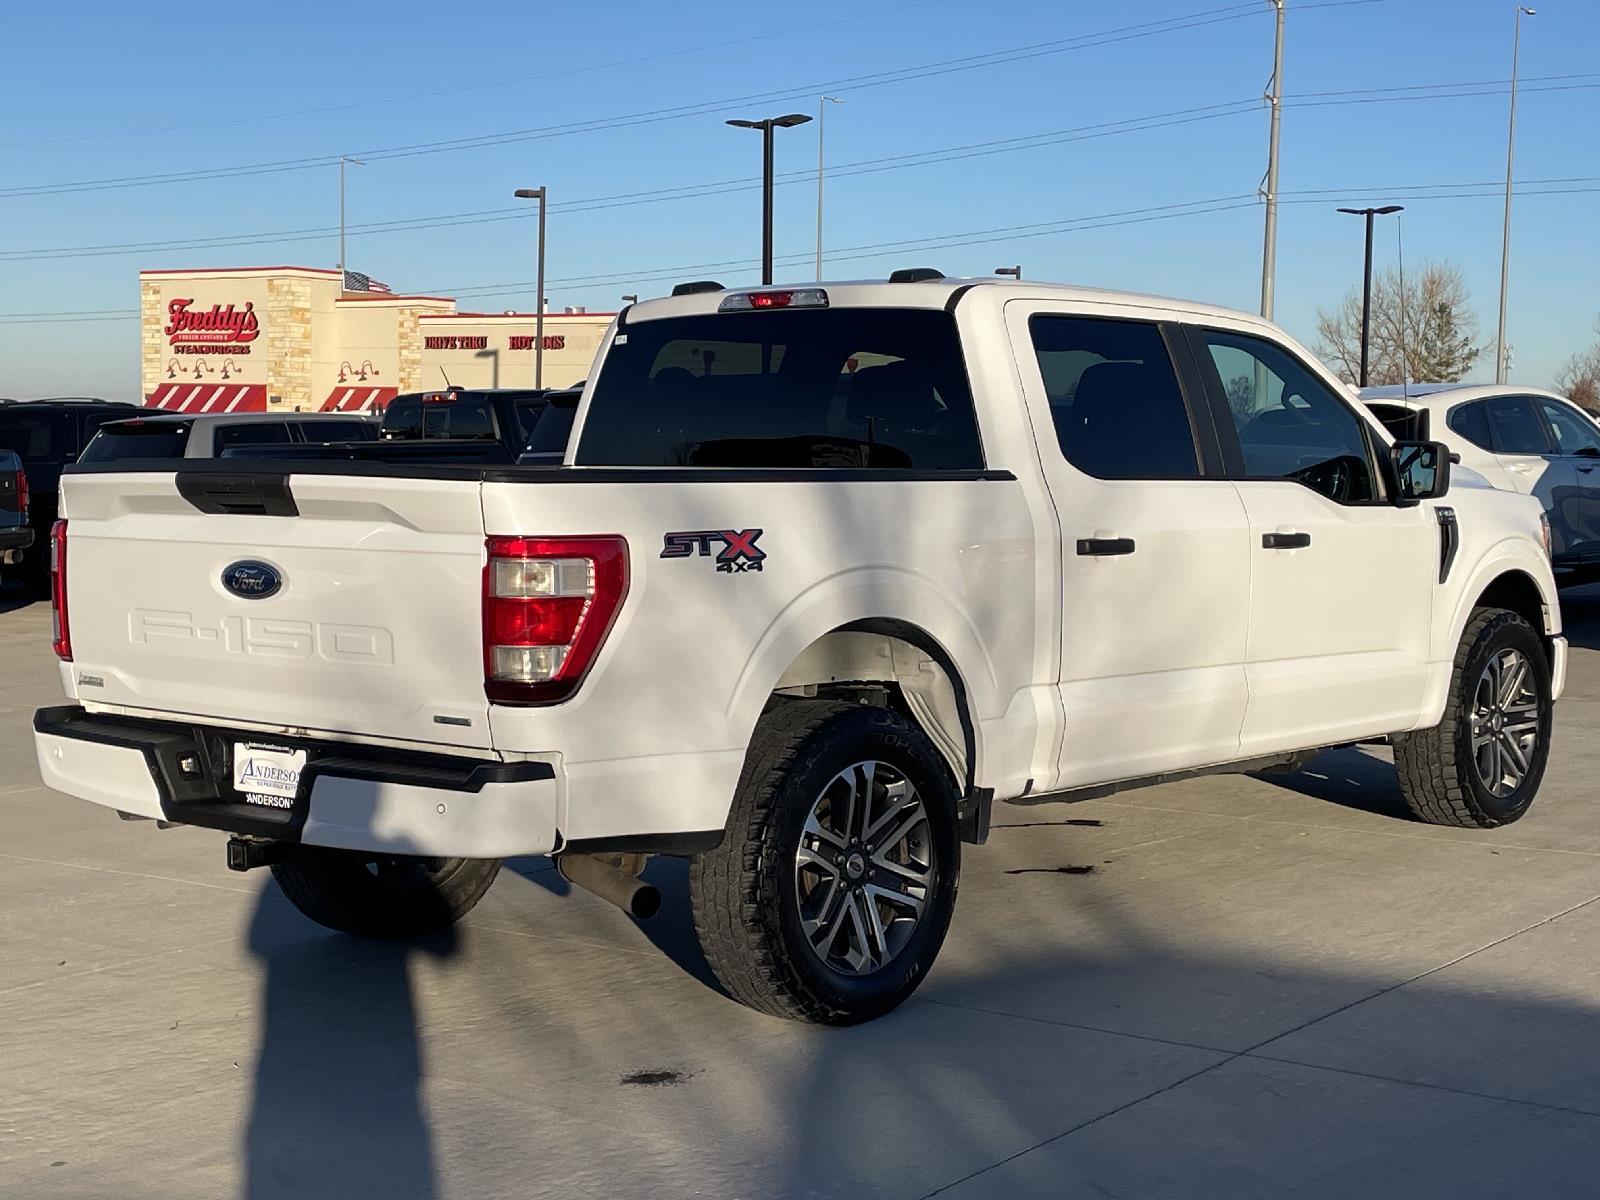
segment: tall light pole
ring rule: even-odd
[[[993,272],[996,276],[1006,277],[1010,277],[1020,282],[1022,275],[1022,268],[1020,264],[1009,266],[1004,266],[996,267]]]
[[[347,163],[353,163],[357,165],[366,165],[364,160],[341,154],[339,162],[339,259],[338,266],[341,273],[341,292],[343,288],[343,279],[342,274],[347,268],[345,245],[346,215],[346,207],[345,168]]]
[[[1404,207],[1397,204],[1373,208],[1339,208],[1337,212],[1365,217],[1365,244],[1362,321],[1358,386],[1364,388],[1368,385],[1369,373],[1369,352],[1372,282],[1373,238],[1374,216],[1401,213]]]
[[[1266,206],[1261,299],[1261,314],[1269,320],[1274,317],[1279,168],[1279,152],[1281,125],[1283,63],[1285,20],[1285,0],[1268,0],[1276,9],[1275,22],[1276,26],[1273,71],[1266,99],[1270,106],[1269,161],[1264,185]]]
[[[726,124],[735,127],[762,131],[763,137],[763,152],[762,283],[766,285],[773,283],[773,201],[774,179],[774,131],[778,128],[788,128],[810,122],[812,118],[805,114],[792,113],[783,116],[758,120],[726,120]]]
[[[1496,349],[1496,383],[1503,384],[1507,382],[1509,363],[1506,345],[1509,263],[1509,247],[1511,228],[1513,179],[1519,55],[1520,51],[1520,23],[1523,15],[1536,15],[1535,9],[1517,4],[1515,13],[1507,155],[1501,273]]]
[[[825,95],[819,97],[818,112],[818,156],[817,179],[816,244],[816,278],[820,281],[822,277],[823,257],[824,149],[825,117],[826,108],[829,103],[840,104],[844,102],[842,98]]]
[[[544,347],[546,232],[547,188],[543,187],[516,189],[514,197],[524,199],[536,199],[538,203],[538,232],[536,294],[535,371],[534,388],[542,388],[542,362]]]

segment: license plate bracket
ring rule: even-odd
[[[267,743],[235,742],[233,746],[231,775],[233,788],[244,802],[262,807],[284,810],[292,810],[300,792],[300,784],[308,756],[305,749]]]

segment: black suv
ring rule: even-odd
[[[60,473],[65,465],[74,462],[102,424],[139,414],[137,405],[86,398],[58,398],[32,401],[9,401],[0,403],[0,449],[12,450],[21,460],[27,481],[30,500],[29,523],[35,532],[32,548],[24,552],[22,574],[37,591],[48,586],[48,560],[41,548],[49,546],[49,532],[57,516]]]

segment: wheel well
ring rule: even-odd
[[[917,626],[890,618],[854,622],[833,630],[815,640],[791,663],[774,688],[774,696],[856,695],[866,702],[886,703],[922,729],[948,765],[959,796],[970,791],[976,773],[976,735],[964,682],[951,657],[933,637]]]
[[[1534,580],[1523,571],[1510,571],[1499,576],[1488,585],[1476,601],[1476,607],[1493,607],[1507,609],[1518,614],[1528,621],[1545,646],[1548,658],[1551,652],[1550,640],[1547,635],[1547,607],[1543,596]]]

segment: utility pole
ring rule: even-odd
[[[844,102],[841,98],[824,95],[819,97],[818,118],[818,156],[817,179],[816,232],[816,278],[820,281],[822,277],[823,255],[824,155],[825,111],[828,103],[840,104]]]
[[[357,165],[365,165],[364,160],[341,154],[339,162],[339,256],[338,268],[341,272],[341,291],[344,291],[342,274],[347,268],[347,263],[345,246],[346,212],[345,168],[347,163],[353,163]]]
[[[1517,4],[1515,13],[1507,155],[1501,273],[1496,349],[1496,382],[1503,385],[1508,381],[1509,359],[1506,346],[1509,264],[1509,248],[1511,229],[1514,157],[1520,41],[1520,23],[1523,15],[1537,15],[1535,9]]]
[[[546,231],[547,187],[541,186],[533,189],[518,189],[513,193],[516,198],[538,200],[538,210],[535,357],[535,389],[542,388],[542,362],[544,346]]]
[[[1270,320],[1274,317],[1280,145],[1285,19],[1285,0],[1267,0],[1275,7],[1275,40],[1273,72],[1265,98],[1270,106],[1269,161],[1264,184],[1264,197],[1266,206],[1261,297],[1261,315]]]

